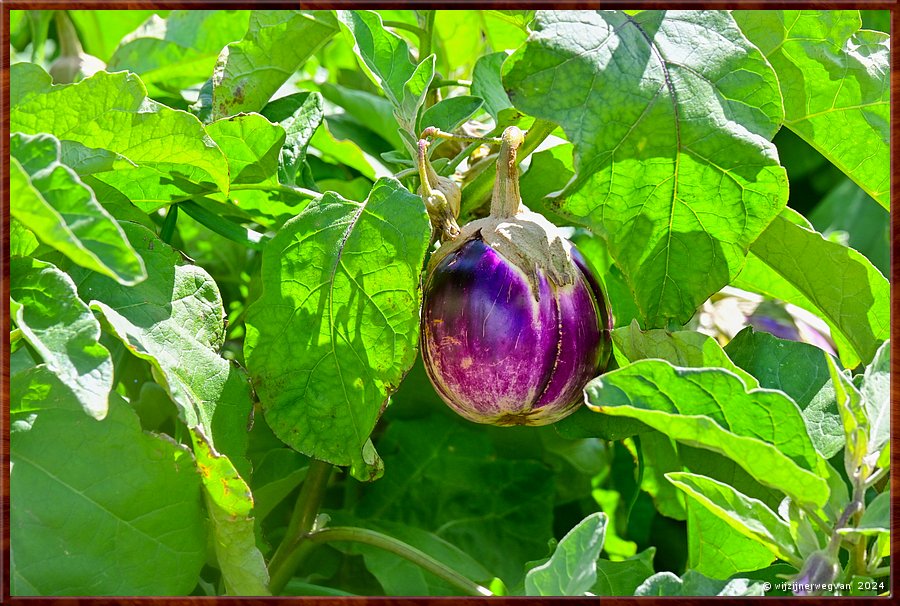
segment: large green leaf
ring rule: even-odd
[[[137,29],[123,38],[107,63],[108,71],[127,70],[138,74],[145,84],[153,84],[164,90],[176,92],[206,80],[212,71],[221,50],[229,43],[242,38],[247,31],[250,11],[220,10],[175,10],[164,19],[154,14]]]
[[[80,40],[84,51],[105,61],[109,60],[122,39],[154,14],[164,16],[167,11],[153,10],[67,10],[68,15],[78,31]]]
[[[188,452],[171,441],[142,432],[137,416],[115,391],[110,396],[109,415],[101,422],[84,415],[68,387],[48,371],[30,374],[28,384],[13,378],[11,398],[16,399],[38,387],[44,390],[45,400],[56,401],[60,407],[41,410],[30,421],[18,424],[10,437],[11,468],[10,473],[10,578],[12,595],[119,595],[186,595],[194,589],[205,560],[207,535],[201,501],[199,476]]]
[[[784,118],[776,76],[761,53],[745,39],[726,11],[643,11],[634,16],[612,11],[594,12],[538,11],[529,40],[504,63],[503,80],[513,105],[529,114],[559,123],[574,146],[575,175],[561,191],[551,194],[556,211],[606,237],[610,253],[629,281],[647,327],[665,327],[670,319],[684,324],[703,301],[737,275],[749,246],[785,204],[788,183],[771,140]]]
[[[813,448],[798,406],[781,392],[748,389],[734,373],[715,368],[693,369],[677,368],[662,360],[642,360],[594,379],[584,388],[589,409],[599,413],[635,418],[680,442],[717,452],[735,461],[760,483],[782,491],[798,503],[823,506],[831,493],[822,475],[825,462]]]
[[[224,339],[224,311],[219,290],[214,280],[200,267],[185,263],[181,255],[146,228],[133,223],[121,223],[124,231],[143,259],[152,278],[128,289],[122,288],[106,277],[90,272],[72,273],[81,298],[102,315],[110,331],[133,354],[148,361],[154,371],[154,377],[165,389],[178,407],[181,418],[190,427],[202,426],[204,433],[212,439],[217,452],[227,454],[238,467],[247,446],[246,424],[250,409],[249,386],[243,372],[219,355]]]
[[[72,169],[60,162],[60,141],[49,135],[28,136],[17,133],[10,137],[11,164],[10,169],[10,214],[36,235],[40,240],[57,249],[77,264],[110,277],[125,285],[132,285],[148,277],[143,262],[128,242],[118,224],[97,201],[92,190],[83,183]]]
[[[221,571],[227,595],[236,596],[269,596],[268,586],[269,576],[262,554],[257,547],[254,529],[254,519],[250,516],[254,503],[250,490],[229,459],[214,450],[199,430],[191,430],[191,438],[194,452],[204,487],[204,497],[212,528],[217,563]]]
[[[620,366],[642,359],[655,358],[665,360],[677,366],[698,368],[703,367],[718,367],[731,371],[741,378],[748,388],[755,388],[761,386],[756,378],[733,362],[714,338],[695,331],[681,331],[671,332],[661,329],[641,331],[636,321],[632,321],[631,326],[617,329],[611,332],[615,352]]]
[[[523,563],[546,557],[548,541],[553,537],[554,476],[546,464],[534,458],[511,458],[498,452],[485,432],[469,423],[442,415],[435,415],[422,419],[392,421],[378,443],[378,448],[385,460],[385,475],[367,488],[355,511],[358,516],[376,521],[391,520],[432,532],[471,555],[511,587],[521,582],[525,572]]]
[[[583,596],[592,589],[597,579],[597,561],[604,542],[606,526],[608,519],[605,513],[599,512],[590,515],[580,522],[562,538],[548,561],[529,570],[525,578],[525,591],[527,596]]]
[[[686,472],[671,472],[665,476],[674,484],[688,495],[742,534],[762,544],[780,559],[794,563],[799,563],[799,556],[788,524],[762,502],[746,496],[727,484],[704,476]]]
[[[189,113],[169,108],[148,98],[144,85],[136,75],[125,72],[108,73],[102,70],[91,77],[70,85],[51,85],[50,76],[34,64],[21,63],[12,65],[10,72],[12,110],[10,114],[11,130],[31,134],[47,132],[62,140],[64,154],[73,147],[79,155],[89,154],[95,158],[91,172],[98,178],[118,188],[136,203],[142,198],[142,188],[149,184],[161,187],[168,182],[167,189],[174,196],[192,193],[197,184],[208,183],[224,192],[228,192],[228,171],[221,152],[205,133],[198,119]]]
[[[262,262],[262,296],[248,309],[245,358],[270,426],[281,439],[300,452],[339,465],[351,465],[357,475],[374,474],[378,461],[368,438],[388,398],[414,361],[417,343],[420,299],[419,276],[431,234],[423,202],[391,178],[378,180],[364,203],[348,201],[333,193],[324,194],[283,227],[265,249]]]
[[[277,174],[282,147],[285,141],[285,131],[281,126],[274,124],[259,114],[249,113],[221,119],[207,125],[206,130],[225,155],[228,165],[231,184],[258,183],[277,184]]]
[[[212,118],[219,118],[243,112],[260,111],[271,97],[308,58],[337,32],[337,24],[331,11],[309,11],[257,10],[252,12],[246,34],[242,40],[228,44],[220,54],[212,78]]]
[[[75,285],[70,277],[50,264],[27,258],[15,258],[10,261],[10,285],[11,313],[25,338],[43,358],[47,369],[70,388],[75,400],[88,414],[97,419],[103,419],[107,413],[109,393],[113,386],[113,364],[108,350],[99,343],[100,325],[87,306],[78,297]]]
[[[789,212],[775,219],[753,244],[743,269],[732,284],[743,289],[767,295],[796,305],[822,317],[830,328],[843,364],[847,369],[871,361],[879,345],[889,337],[890,319],[890,284],[863,255],[838,243],[828,241],[816,232],[794,222],[795,214]]]
[[[725,347],[725,351],[735,364],[756,377],[762,387],[783,391],[795,401],[802,411],[808,432],[816,448],[824,457],[829,458],[838,452],[844,445],[844,437],[827,366],[821,349],[807,343],[780,339],[766,332],[757,332],[749,326],[736,335]]]
[[[862,29],[859,12],[855,10],[783,10],[751,11],[737,10],[732,14],[743,32],[766,56],[778,75],[785,111],[785,124],[837,166],[885,208],[890,208],[890,38],[888,34]]]

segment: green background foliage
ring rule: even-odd
[[[174,10],[176,11],[10,11],[10,388],[11,593],[15,595],[306,595],[721,596],[791,594],[777,585],[823,559],[854,592],[884,593],[889,582],[890,172],[888,11]],[[433,138],[427,153],[435,171],[461,185],[461,224],[486,215],[495,174],[496,138],[510,124],[528,131],[519,154],[522,202],[565,230],[604,284],[613,318],[611,367],[585,386],[585,407],[552,426],[499,428],[466,422],[443,404],[418,357],[422,285],[436,240],[419,189],[416,143],[429,125],[463,137]]]

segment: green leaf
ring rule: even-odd
[[[868,450],[870,454],[879,452],[889,443],[890,437],[890,342],[888,339],[879,349],[870,365],[866,368],[861,389],[862,402],[865,408],[869,424],[869,441]]]
[[[674,367],[662,360],[643,360],[605,374],[591,381],[585,388],[587,406],[594,412],[637,419],[680,442],[714,451],[735,461],[761,484],[780,490],[801,504],[824,505],[830,493],[827,482],[819,475],[825,462],[812,446],[799,410],[794,402],[781,393],[767,390],[748,390],[743,382],[734,374],[722,369],[686,369]]]
[[[204,489],[204,498],[211,523],[217,562],[221,572],[227,596],[264,596],[271,595],[267,588],[269,577],[262,553],[257,549],[254,528],[254,520],[250,515],[253,508],[253,498],[249,488],[226,455],[217,454],[199,430],[191,430],[191,438]]]
[[[597,579],[591,591],[594,595],[603,596],[632,596],[637,588],[649,577],[654,574],[653,559],[656,551],[656,547],[649,547],[640,553],[624,560],[614,561],[599,559],[596,563],[596,571]]]
[[[79,299],[73,279],[50,264],[27,258],[10,259],[10,298],[14,303],[13,317],[25,338],[43,359],[48,370],[70,387],[73,396],[84,411],[96,419],[103,419],[107,414],[109,394],[113,386],[113,364],[109,352],[100,342],[100,325],[87,306]]]
[[[194,589],[206,556],[206,527],[200,501],[200,482],[189,453],[172,442],[143,432],[136,416],[116,393],[111,394],[108,416],[101,422],[84,415],[68,388],[48,371],[30,376],[30,381],[49,390],[48,398],[58,400],[62,407],[39,411],[27,431],[14,431],[10,442],[11,544],[10,578],[12,595],[187,595]]]
[[[394,107],[394,117],[401,128],[410,135],[417,136],[417,117],[435,73],[435,58],[432,54],[425,58],[417,65],[410,60],[410,50],[406,41],[384,28],[381,17],[374,11],[338,11],[338,16],[354,46],[354,50],[360,59],[365,72],[383,91]],[[401,137],[409,152],[415,155],[416,147]]]
[[[310,141],[308,153],[326,161],[352,168],[364,176],[372,180],[376,179],[376,174],[385,175],[390,173],[376,159],[366,155],[355,142],[348,140],[339,140],[331,132],[329,125],[326,121],[321,127],[316,129]]]
[[[247,381],[242,372],[218,354],[224,342],[224,312],[220,293],[214,280],[200,267],[185,263],[181,255],[144,227],[130,223],[121,223],[124,231],[141,256],[152,278],[125,290],[106,277],[83,271],[73,275],[82,299],[88,301],[91,308],[101,313],[111,334],[121,341],[131,353],[149,362],[157,382],[161,384],[178,408],[181,419],[190,427],[202,426],[206,435],[211,437],[217,452],[227,454],[237,466],[246,448],[246,422],[251,406]]]
[[[620,366],[642,359],[653,358],[663,359],[676,366],[697,368],[704,367],[717,367],[726,369],[739,376],[749,390],[761,386],[754,376],[741,368],[732,361],[716,340],[709,336],[695,331],[680,331],[672,332],[662,329],[642,331],[634,319],[629,327],[616,329],[611,334],[617,358]]]
[[[325,82],[320,87],[322,97],[342,107],[361,124],[371,130],[387,142],[395,149],[403,149],[404,143],[397,131],[397,122],[394,116],[392,103],[385,98],[363,90],[358,90]]]
[[[751,327],[747,327],[737,334],[725,347],[724,351],[735,364],[754,376],[763,388],[783,391],[795,401],[801,409],[805,408],[829,379],[828,371],[820,348],[809,344],[795,341],[780,339],[769,333],[762,331],[756,331]]]
[[[733,286],[786,301],[821,316],[830,328],[843,364],[847,369],[871,361],[879,345],[889,337],[889,310],[890,284],[863,255],[842,245],[826,240],[819,234],[792,222],[789,215],[776,218],[753,245],[744,267],[737,279],[732,282]]]
[[[59,162],[60,142],[50,135],[27,136],[18,133],[10,137],[11,164],[10,169],[11,200],[10,213],[21,225],[28,228],[44,242],[59,250],[75,263],[106,275],[125,285],[133,285],[148,277],[143,263],[126,239],[119,225],[97,201],[92,190],[83,183],[72,169]]]
[[[30,256],[40,245],[33,232],[27,228],[19,221],[10,217],[10,257],[21,256]]]
[[[166,11],[152,10],[68,10],[67,13],[77,29],[84,51],[105,61],[109,60],[115,50],[125,36],[137,28],[150,17],[155,14],[164,15]]]
[[[670,572],[660,572],[647,579],[635,592],[634,596],[653,596],[676,597],[699,596],[765,596],[764,584],[743,578],[738,578],[727,580],[720,580],[709,578],[693,570],[687,570],[681,578]]]
[[[239,114],[213,122],[206,126],[207,132],[223,152],[227,160],[231,184],[258,183],[277,184],[277,174],[282,147],[285,141],[285,130],[280,126],[272,123],[260,114]]]
[[[177,92],[207,79],[215,66],[220,51],[230,42],[241,39],[247,31],[251,11],[215,10],[174,10],[165,19],[154,14],[130,34],[124,36],[108,62],[107,71],[127,70],[139,74],[144,84],[152,84],[164,90]]]
[[[889,34],[861,29],[860,13],[856,10],[750,11],[737,10],[732,14],[745,35],[765,54],[778,76],[785,109],[784,124],[824,155],[885,208],[889,210],[890,130],[889,126],[890,76]]]
[[[736,364],[759,379],[759,385],[765,388],[783,391],[797,403],[801,410],[811,439],[818,452],[828,459],[844,447],[844,437],[836,404],[827,365],[818,347],[802,342],[780,339],[766,332],[756,332],[749,326],[736,335],[725,347],[725,351]]]
[[[665,475],[672,483],[740,533],[764,545],[778,558],[796,564],[801,562],[792,537],[790,526],[761,501],[748,497],[726,484],[701,475],[685,472],[671,472]]]
[[[879,205],[850,179],[843,179],[841,183],[830,190],[808,215],[810,221],[821,234],[827,238],[836,232],[844,232],[848,234],[847,245],[865,255],[885,277],[890,275],[890,216],[888,211]]]
[[[355,10],[353,11],[338,11],[338,17],[354,45],[354,50],[362,62],[362,66],[373,82],[382,89],[395,108],[402,108],[405,96],[404,88],[417,69],[415,64],[410,60],[410,50],[405,40],[384,28],[381,17],[374,11]]]
[[[868,446],[869,432],[869,421],[866,410],[863,404],[861,394],[848,375],[841,371],[831,357],[826,355],[826,361],[833,385],[842,427],[846,442],[845,467],[848,477],[852,477],[857,473],[857,469],[865,462],[872,468],[880,453],[876,451],[873,458]]]
[[[679,456],[679,449],[669,437],[658,431],[651,431],[640,435],[640,449],[643,456],[643,472],[640,489],[648,493],[652,498],[657,511],[662,515],[679,520],[686,519],[685,501],[683,494],[664,478],[664,474],[670,471],[679,471],[684,469],[684,465]],[[704,455],[709,455],[708,451],[704,451]]]
[[[771,140],[784,118],[776,76],[761,53],[746,40],[726,11],[644,11],[632,17],[620,12],[538,11],[528,42],[504,62],[503,81],[514,105],[526,113],[559,123],[574,146],[575,175],[562,190],[551,194],[557,212],[607,238],[610,252],[631,286],[646,327],[665,327],[671,319],[683,325],[703,301],[727,284],[739,271],[748,248],[787,201],[787,180]]]
[[[577,439],[597,437],[606,440],[616,441],[647,432],[653,429],[637,419],[610,415],[598,415],[583,407],[581,407],[574,413],[553,425],[561,436],[570,439]]]
[[[597,563],[603,544],[608,519],[605,513],[599,512],[590,515],[580,522],[562,538],[553,554],[547,562],[528,571],[525,578],[525,591],[527,596],[583,596],[592,589],[597,579]]]
[[[391,421],[377,446],[384,457],[386,472],[382,479],[367,487],[355,510],[356,515],[377,522],[392,520],[433,533],[471,555],[510,587],[521,582],[524,574],[523,563],[547,556],[547,543],[553,536],[554,475],[544,463],[532,457],[514,459],[499,454],[484,431],[467,422],[443,415],[434,415],[423,419]]]
[[[739,532],[732,526],[694,499],[686,498],[688,567],[696,572],[715,579],[725,579],[735,574],[764,568],[771,564],[775,558],[772,552],[763,544]],[[670,483],[671,487],[684,497],[685,493]]]
[[[227,168],[221,152],[206,134],[197,118],[186,112],[169,108],[148,98],[144,85],[136,75],[125,72],[109,73],[102,71],[75,84],[51,86],[49,75],[31,64],[13,64],[10,73],[12,108],[10,115],[11,130],[31,134],[47,132],[59,138],[64,146],[84,146],[97,153],[111,152],[121,159],[105,167],[105,172],[95,172],[95,177],[119,189],[137,204],[144,198],[143,188],[151,185],[169,192],[172,197],[193,192],[197,184],[206,183],[225,192],[229,191]],[[170,184],[160,183],[161,179],[175,182]]]
[[[455,130],[473,115],[482,106],[483,101],[477,97],[471,96],[458,96],[445,99],[423,111],[421,122],[422,127],[434,126],[446,132]]]
[[[640,313],[634,301],[634,297],[620,269],[614,264],[602,239],[585,230],[578,229],[570,239],[585,257],[602,282],[606,293],[614,327],[628,326],[634,320],[640,317]],[[529,201],[525,199],[533,192],[532,187],[535,182],[531,180],[533,174],[537,181],[545,176],[559,173],[559,166],[543,165],[542,160],[547,152],[552,152],[560,147],[560,145],[545,152],[540,152],[532,157],[531,167],[521,182],[521,190],[523,194],[523,201],[528,205]],[[539,204],[528,207],[542,213]]]
[[[504,52],[497,52],[481,56],[474,65],[471,90],[472,94],[483,98],[485,110],[494,118],[495,123],[499,124],[510,116],[518,113],[513,107],[503,86],[501,75],[502,66],[508,55]]]
[[[324,119],[323,100],[320,94],[314,93],[302,93],[279,99],[263,108],[262,113],[270,121],[279,123],[285,131],[286,137],[281,152],[278,168],[278,178],[281,183],[292,185],[312,185],[305,182],[303,172],[308,145],[313,135]]]
[[[212,115],[214,119],[245,112],[259,111],[294,72],[337,32],[337,24],[331,11],[306,11],[256,10],[251,13],[248,30],[242,40],[228,44],[219,56],[212,78]]]
[[[263,295],[248,309],[245,358],[270,426],[279,438],[302,453],[339,465],[352,465],[356,473],[365,475],[364,467],[377,466],[377,456],[367,440],[388,398],[414,361],[417,342],[420,298],[419,276],[430,237],[429,225],[423,202],[391,178],[378,180],[364,203],[352,202],[330,192],[313,201],[300,215],[287,223],[266,247],[262,262]]]

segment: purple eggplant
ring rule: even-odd
[[[575,410],[583,402],[582,387],[605,368],[609,356],[611,320],[602,289],[581,255],[545,218],[520,206],[514,151],[521,142],[521,131],[517,130],[503,135],[491,216],[465,225],[458,237],[444,243],[433,257],[425,286],[422,329],[422,352],[428,374],[437,392],[452,409],[470,420],[497,425],[544,425],[558,421]]]

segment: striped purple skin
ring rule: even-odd
[[[609,334],[601,329],[601,320],[607,319],[604,305],[597,306],[593,286],[584,275],[573,285],[558,289],[543,276],[539,276],[539,298],[535,297],[526,275],[478,238],[474,238],[444,258],[430,274],[425,290],[423,329],[423,358],[431,382],[448,405],[461,415],[473,421],[498,425],[543,425],[555,422],[574,411],[583,402],[582,387],[604,367],[609,351]]]

